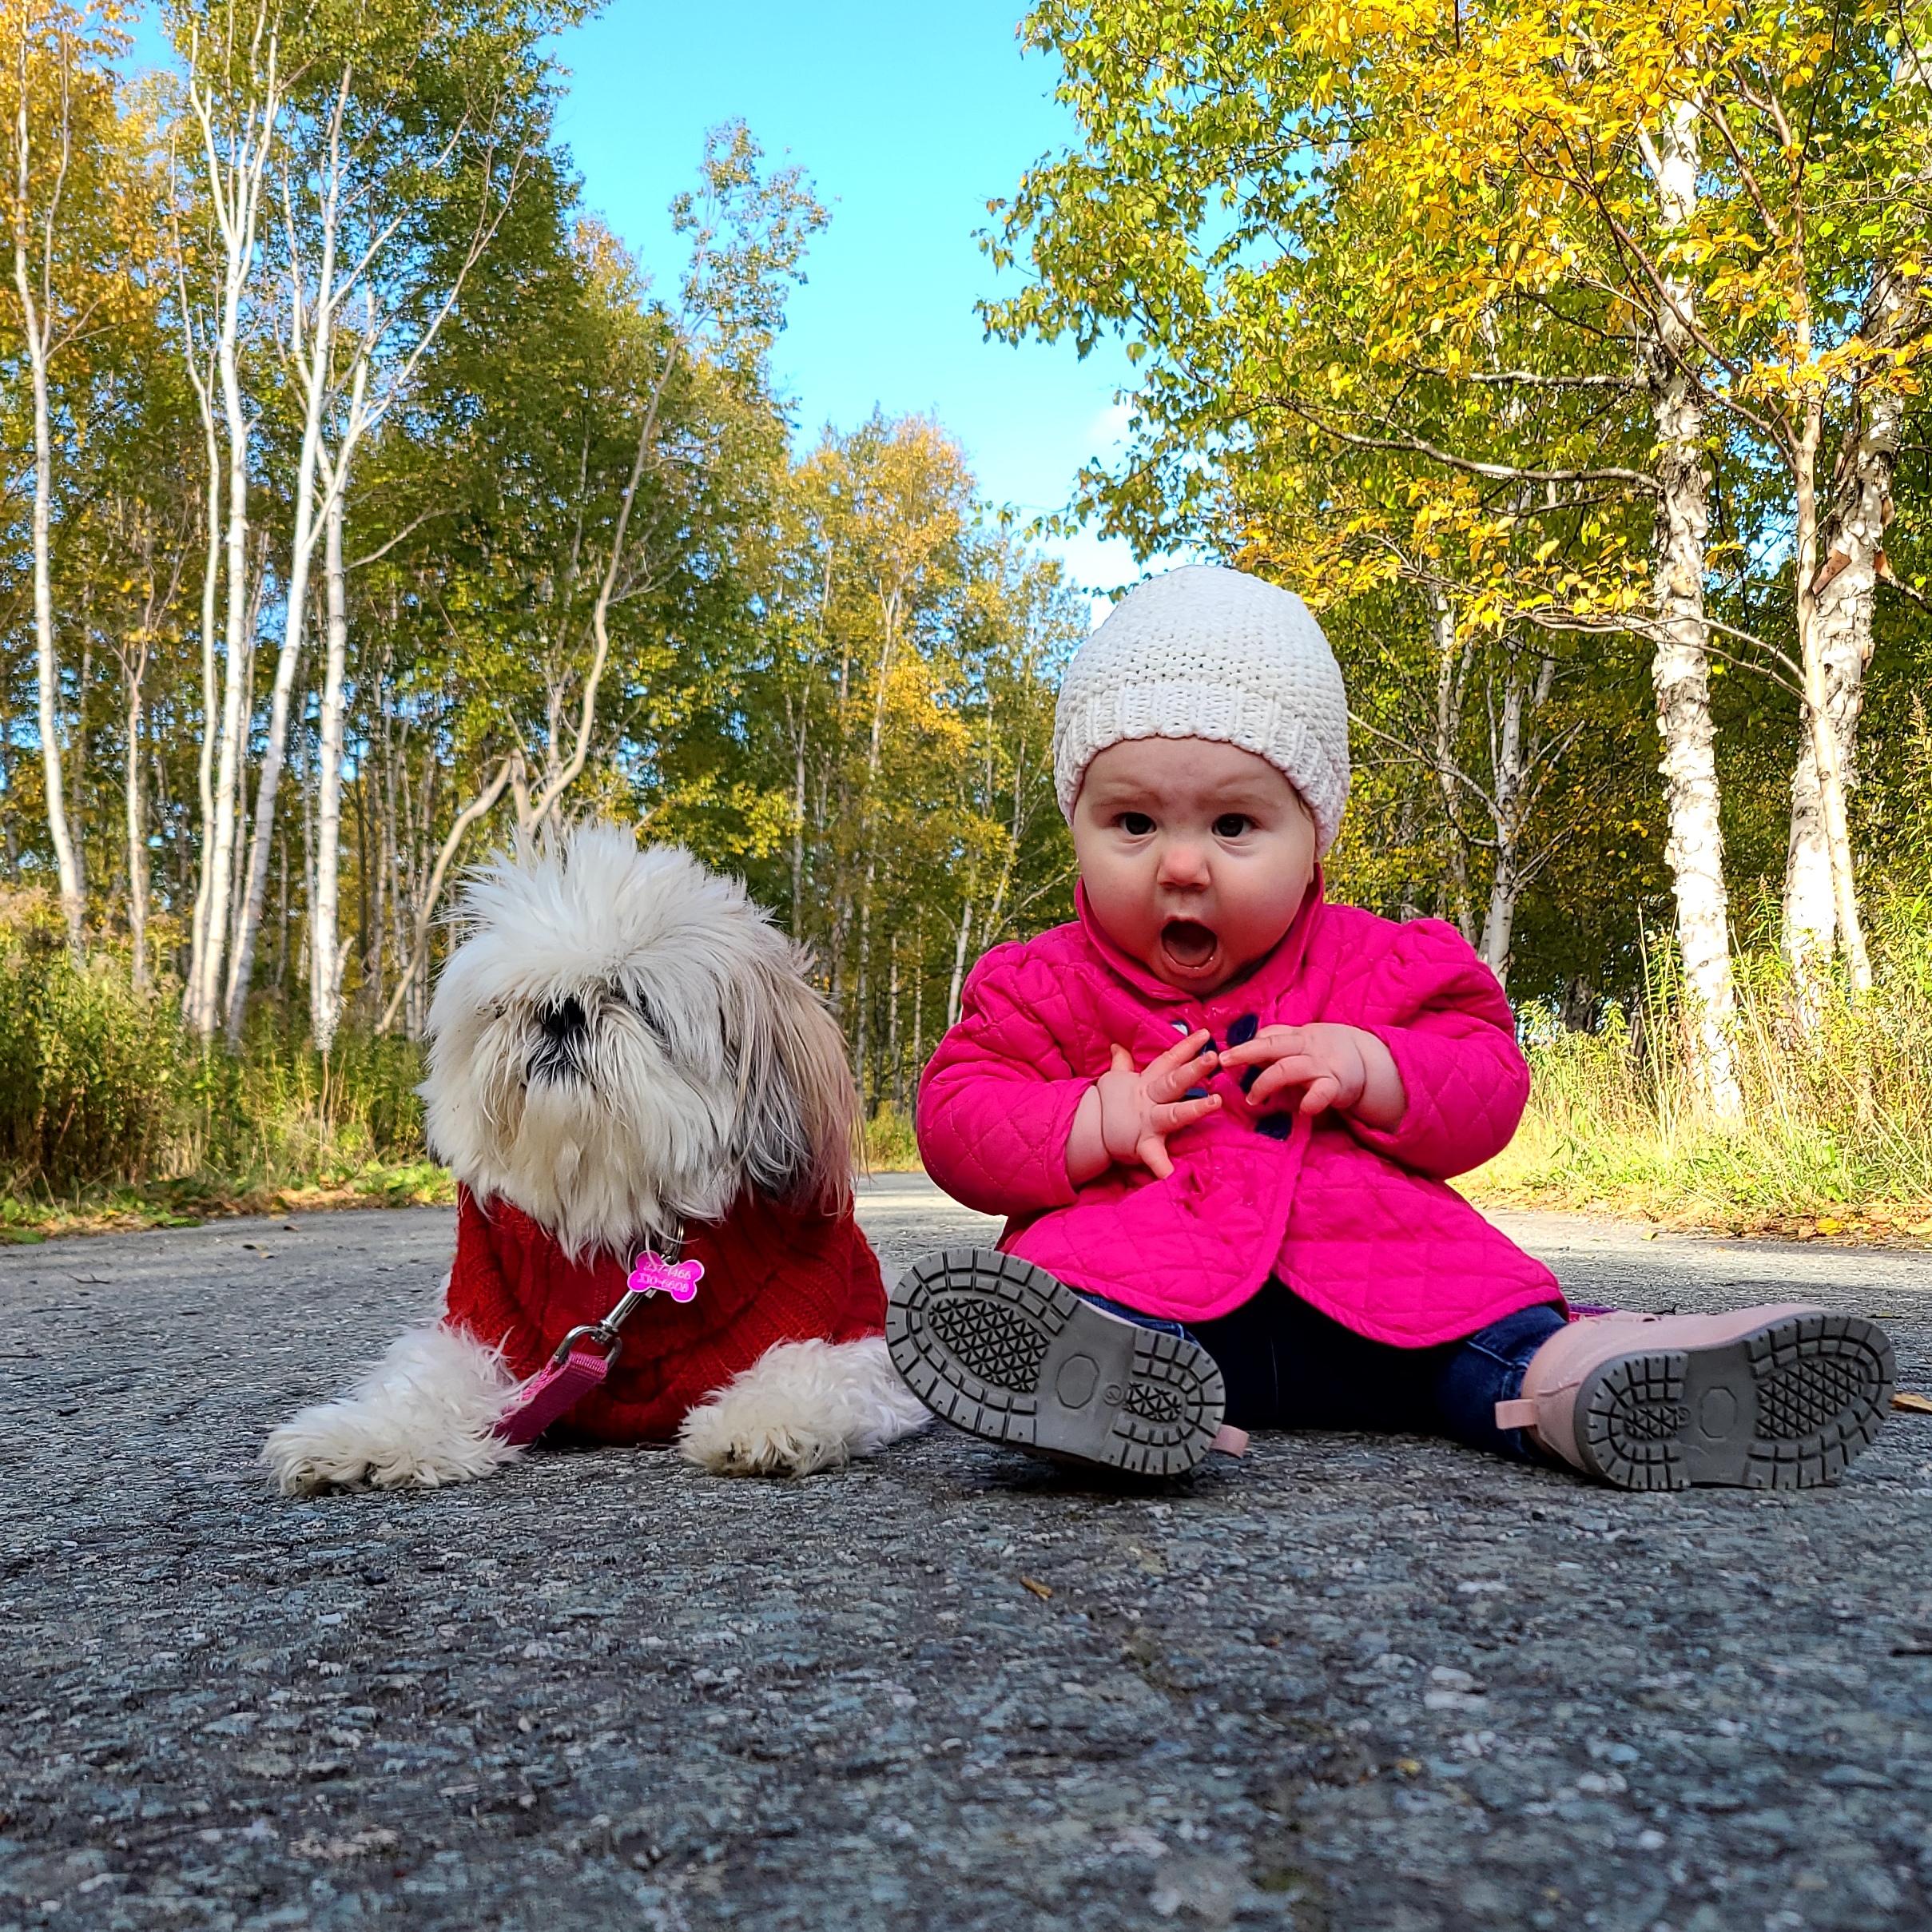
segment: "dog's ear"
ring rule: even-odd
[[[842,1211],[851,1201],[859,1100],[842,1036],[825,1002],[805,977],[804,960],[788,944],[784,960],[757,976],[754,1011],[745,1014],[740,1058],[741,1161],[753,1183],[769,1195],[832,1213]]]

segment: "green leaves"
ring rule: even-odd
[[[679,193],[672,202],[674,229],[690,238],[690,258],[682,286],[686,313],[698,326],[708,328],[723,356],[736,364],[760,361],[784,325],[785,305],[792,284],[804,280],[803,261],[809,241],[827,226],[830,214],[817,200],[801,165],[761,173],[763,151],[742,121],[733,120],[706,133],[698,189]]]

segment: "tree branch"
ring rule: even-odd
[[[523,762],[520,753],[512,753],[501,761],[489,783],[457,817],[438,854],[419,908],[410,958],[376,1027],[378,1035],[389,1032],[407,991],[419,973],[426,952],[433,914],[451,865],[468,829],[492,809],[515,773],[520,776]]]
[[[1558,483],[1618,481],[1654,496],[1660,488],[1655,478],[1641,471],[1619,467],[1553,470],[1532,469],[1463,457],[1417,437],[1370,437],[1341,429],[1326,422],[1293,396],[1271,397],[1276,406],[1300,418],[1320,431],[1345,444],[1366,449],[1422,455],[1449,468],[1498,481]]]

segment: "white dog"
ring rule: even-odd
[[[804,976],[802,956],[734,882],[711,875],[682,849],[638,849],[626,831],[601,825],[570,833],[559,851],[494,861],[470,882],[459,910],[470,933],[445,966],[431,1006],[426,1099],[428,1141],[459,1183],[458,1246],[440,1322],[403,1335],[348,1396],[305,1409],[270,1435],[264,1456],[284,1491],[438,1485],[481,1476],[521,1453],[496,1431],[514,1396],[573,1327],[599,1322],[622,1294],[634,1253],[680,1248],[706,1266],[699,1294],[687,1307],[652,1299],[627,1321],[610,1378],[567,1415],[570,1433],[608,1442],[675,1439],[690,1459],[718,1473],[803,1475],[876,1450],[929,1420],[888,1359],[878,1265],[853,1217],[850,1171],[857,1097],[836,1025]]]

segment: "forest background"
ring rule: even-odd
[[[803,438],[769,355],[825,210],[801,167],[770,165],[741,124],[716,129],[674,215],[682,262],[635,262],[587,209],[557,133],[554,41],[576,0],[185,4],[162,14],[172,66],[135,72],[124,9],[0,5],[0,159],[11,252],[0,309],[0,1212],[14,1225],[270,1199],[435,1192],[411,1087],[453,885],[487,849],[602,811],[733,870],[813,952],[866,1097],[875,1158],[904,1158],[908,1095],[978,952],[1068,916],[1072,873],[1046,761],[1054,690],[1088,607],[1032,534],[991,508],[941,424],[885,417]],[[1922,10],[1866,0],[1470,4],[1469,0],[1043,0],[1021,31],[1055,60],[1079,136],[988,211],[989,335],[1123,343],[1136,373],[1124,452],[1083,475],[1067,514],[1155,555],[1222,557],[1292,585],[1318,607],[1350,677],[1358,780],[1330,890],[1394,916],[1450,919],[1505,980],[1538,1072],[1530,1125],[1489,1189],[1787,1230],[1932,1229],[1932,851],[1922,386],[1932,131]]]

